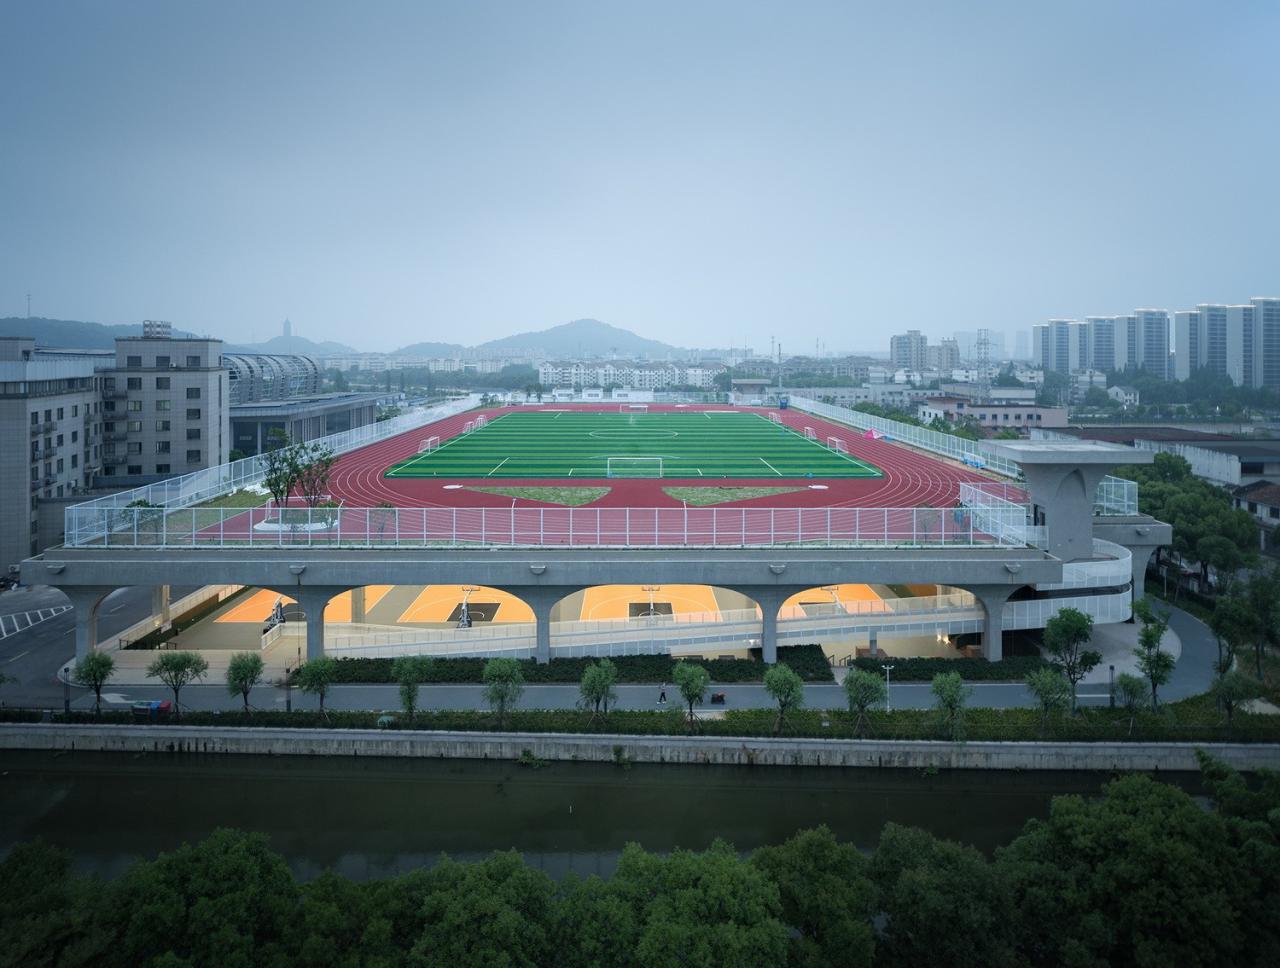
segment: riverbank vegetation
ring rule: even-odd
[[[888,823],[867,854],[821,827],[741,857],[728,843],[658,855],[628,844],[612,877],[554,881],[510,850],[471,864],[449,860],[388,879],[353,881],[331,871],[300,884],[264,835],[221,829],[200,842],[137,863],[112,882],[74,872],[70,855],[39,842],[17,845],[0,866],[0,948],[7,963],[28,966],[205,965],[238,966],[578,966],[933,965],[1274,964],[1280,952],[1280,778],[1270,774],[1252,782],[1205,756],[1201,762],[1212,805],[1208,810],[1183,791],[1145,776],[1125,776],[1108,784],[1099,798],[1057,797],[1046,820],[1033,820],[993,857],[918,829]]]

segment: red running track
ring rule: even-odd
[[[330,478],[330,494],[347,507],[376,507],[384,502],[397,507],[512,508],[512,498],[469,489],[478,486],[531,487],[565,484],[610,487],[609,493],[584,508],[679,508],[683,505],[662,490],[668,486],[707,486],[705,479],[558,479],[466,478],[440,479],[383,477],[388,467],[415,454],[427,428],[419,428],[341,456]],[[830,435],[843,441],[850,454],[870,463],[884,472],[882,478],[827,478],[802,481],[778,477],[738,478],[724,482],[725,486],[780,486],[814,484],[827,486],[729,503],[730,507],[775,508],[861,507],[872,508],[949,507],[957,502],[960,483],[992,480],[976,470],[934,458],[896,444],[863,438],[861,431],[790,409],[776,411],[786,425],[798,431],[811,425],[823,440]],[[461,433],[466,422],[475,418],[475,410],[431,424],[429,429],[443,441]],[[768,408],[650,405],[650,412],[668,412],[730,409],[768,413]],[[616,405],[555,405],[553,409],[616,412]],[[552,507],[533,500],[517,499],[517,507]],[[507,410],[500,408],[483,411],[491,419]],[[462,489],[445,490],[447,484],[462,484]]]

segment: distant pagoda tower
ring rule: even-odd
[[[283,336],[287,338],[292,337],[292,325],[290,320],[286,318],[283,323]]]

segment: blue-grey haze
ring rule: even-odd
[[[1277,285],[1280,5],[1273,2],[881,3],[318,2],[5,0],[0,6],[0,315],[36,315],[117,323],[153,316],[239,343],[274,335],[287,315],[299,334],[382,350],[425,339],[471,344],[588,315],[678,345],[766,345],[775,333],[788,349],[886,348],[888,333],[915,326],[935,337],[983,325],[1010,331],[1046,319],[1272,295]]]

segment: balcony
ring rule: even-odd
[[[129,435],[126,432],[113,431],[102,434],[103,441],[113,442],[126,441]]]
[[[123,455],[107,455],[102,458],[103,465],[121,465],[126,463],[127,457]]]
[[[30,431],[31,435],[38,435],[54,432],[55,424],[51,421],[35,423],[30,425]]]
[[[127,399],[128,395],[127,390],[121,389],[113,389],[109,390],[105,390],[101,393],[104,399]]]

